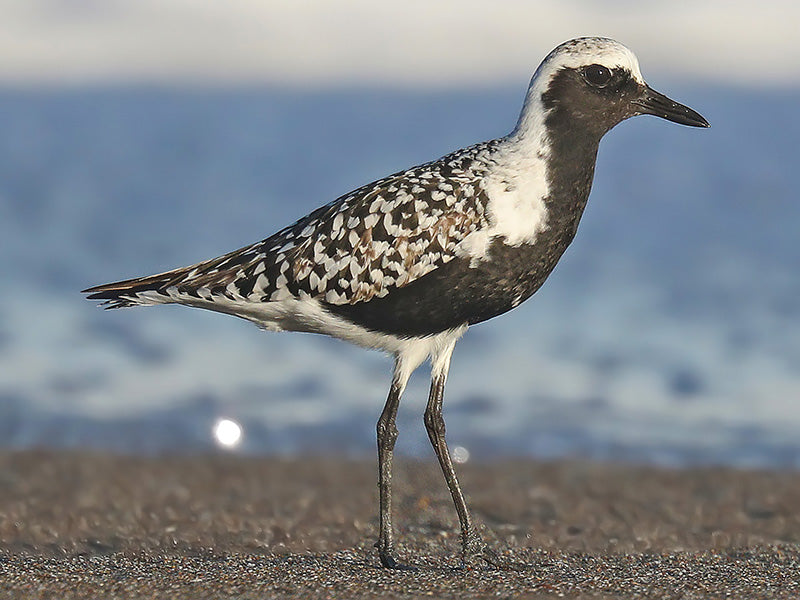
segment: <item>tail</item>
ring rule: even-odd
[[[236,289],[232,292],[229,286],[245,275],[256,278],[255,269],[261,265],[265,255],[261,249],[271,241],[268,239],[212,259],[158,274],[105,284],[85,289],[81,293],[88,294],[87,299],[102,301],[101,305],[107,309],[149,305],[177,303],[217,310],[221,310],[220,306],[215,306],[212,296],[241,300],[240,290]]]
[[[185,280],[194,267],[185,267],[158,274],[105,284],[85,289],[81,293],[88,294],[87,299],[92,300],[102,300],[101,306],[108,309],[172,303],[177,301],[174,295],[177,285]]]

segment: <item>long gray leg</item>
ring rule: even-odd
[[[475,557],[479,557],[496,566],[504,566],[499,558],[484,542],[474,526],[455,472],[445,437],[445,424],[442,413],[444,390],[454,342],[433,358],[430,394],[424,416],[424,422],[430,440],[442,470],[453,500],[460,523],[462,538],[462,558],[466,563]]]
[[[398,432],[395,423],[397,411],[402,391],[394,379],[386,403],[377,424],[377,437],[379,468],[380,527],[377,545],[380,559],[384,567],[391,568],[398,568],[399,564],[395,553],[391,517],[392,510],[391,501],[391,486],[393,451]]]
[[[380,560],[384,567],[398,569],[406,568],[398,562],[394,546],[392,522],[392,507],[391,488],[393,451],[398,432],[396,426],[396,416],[401,396],[405,388],[410,372],[403,363],[402,356],[397,356],[395,363],[395,368],[391,388],[384,408],[377,423],[377,437],[379,468],[379,482],[380,522],[379,539],[376,545],[378,549]]]

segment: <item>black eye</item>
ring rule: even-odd
[[[612,77],[612,71],[603,65],[595,64],[584,67],[582,70],[583,77],[588,83],[596,87],[604,87],[609,83]]]

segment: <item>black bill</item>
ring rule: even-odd
[[[643,93],[640,97],[631,102],[637,106],[637,113],[654,115],[679,124],[697,127],[711,127],[706,119],[698,113],[692,109],[671,99],[647,86],[645,86]]]

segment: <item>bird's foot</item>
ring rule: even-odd
[[[500,555],[486,544],[478,533],[473,530],[468,533],[463,539],[462,546],[462,565],[469,569],[474,568],[479,561],[485,563],[491,567],[502,570],[520,570],[524,565],[510,560]]]
[[[417,570],[416,567],[411,566],[400,563],[392,544],[384,544],[379,541],[374,545],[378,550],[379,557],[381,564],[384,568],[396,570],[409,571]]]

